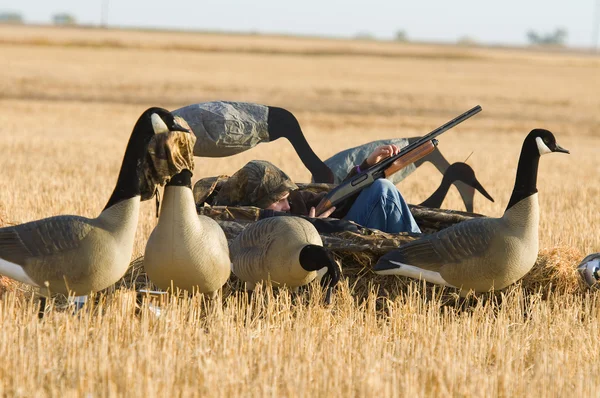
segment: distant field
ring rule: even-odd
[[[550,155],[541,159],[538,184],[541,210],[540,235],[541,249],[568,248],[582,255],[600,250],[600,192],[597,150],[600,146],[600,57],[582,53],[282,37],[0,26],[0,226],[64,213],[96,217],[112,191],[129,134],[138,116],[150,105],[173,109],[196,102],[223,100],[255,102],[284,107],[296,114],[311,145],[323,160],[340,150],[375,139],[422,135],[478,103],[484,111],[440,138],[440,150],[450,162],[468,159],[481,183],[496,200],[494,204],[477,195],[474,211],[497,217],[502,214],[510,196],[522,139],[532,128],[548,128],[572,155]],[[375,308],[375,302],[355,303],[348,288],[341,290],[331,310],[310,299],[296,306],[285,293],[249,311],[241,299],[229,296],[223,306],[205,306],[199,298],[172,304],[167,316],[154,321],[147,312],[141,319],[132,314],[130,291],[106,298],[109,312],[75,318],[60,312],[52,313],[45,322],[38,323],[28,295],[6,294],[0,303],[3,338],[0,347],[0,392],[10,396],[80,395],[230,395],[311,396],[316,394],[473,396],[595,394],[593,379],[599,358],[600,295],[553,296],[546,300],[524,294],[518,287],[507,290],[503,303],[483,299],[466,310],[420,295],[423,286],[415,282],[408,292]],[[226,159],[196,159],[194,178],[233,173],[251,159],[271,160],[300,183],[311,178],[289,144],[281,140]],[[398,186],[409,202],[418,204],[436,188],[442,176],[428,163]],[[140,256],[155,222],[154,201],[143,203],[134,256]],[[458,194],[453,189],[443,207],[464,210]]]

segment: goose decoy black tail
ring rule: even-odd
[[[338,283],[341,277],[341,271],[338,265],[334,260],[331,255],[324,247],[316,245],[306,245],[300,252],[299,260],[301,267],[307,271],[317,271],[327,266],[327,271],[321,280],[321,284],[323,288],[327,287],[327,291],[325,299],[326,304],[330,304],[332,291]]]

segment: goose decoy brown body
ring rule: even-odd
[[[434,191],[430,197],[419,205],[422,206],[432,208],[440,208],[452,184],[459,181],[477,190],[485,197],[492,202],[495,200],[490,196],[477,179],[473,170],[467,163],[457,162],[449,166],[444,175],[440,186]]]
[[[224,101],[215,101],[203,103],[193,104],[173,111],[174,115],[182,117],[189,125],[197,139],[194,148],[194,155],[201,157],[227,157],[245,151],[261,143],[270,142],[283,137],[289,140],[304,165],[313,175],[316,182],[333,183],[333,173],[314,152],[306,140],[296,117],[289,111],[282,108],[251,103]]]
[[[536,129],[529,134],[524,141],[518,165],[515,183],[511,198],[503,216],[499,218],[474,218],[409,243],[382,256],[374,268],[375,273],[386,275],[402,275],[458,288],[464,291],[486,292],[492,289],[501,289],[517,281],[531,270],[537,258],[538,252],[538,233],[539,213],[537,187],[538,164],[541,155],[553,152],[570,153],[558,145],[553,134],[546,130]]]
[[[329,282],[326,302],[330,301],[331,291],[340,280],[340,271],[338,266],[327,251],[322,245],[321,237],[313,225],[307,220],[291,216],[278,216],[260,220],[245,228],[233,241],[230,246],[230,250],[233,273],[239,278],[246,283],[249,290],[253,290],[256,283],[270,280],[274,285],[295,288],[309,283],[317,277],[317,271],[326,267],[327,272],[322,280],[323,284]]]
[[[227,238],[217,222],[207,216],[197,215],[191,185],[192,173],[188,170],[183,170],[169,181],[165,187],[158,223],[152,232],[146,246],[144,258],[144,268],[151,281],[162,290],[175,289],[186,290],[190,293],[194,292],[216,294],[230,276],[230,261]]]
[[[354,166],[358,165],[372,153],[378,146],[394,144],[401,148],[406,146],[422,137],[411,137],[409,138],[401,138],[377,140],[355,147],[341,151],[324,161],[334,175],[334,182],[338,185],[347,175],[349,170]],[[395,184],[397,184],[413,172],[421,165],[425,162],[430,162],[437,168],[440,173],[445,174],[450,164],[442,154],[437,146],[433,152],[414,163],[407,166],[390,176],[389,179]],[[473,208],[474,188],[460,181],[455,181],[454,184],[457,188],[468,212],[472,212]],[[313,176],[313,182],[319,182],[316,178]]]
[[[175,122],[173,115],[165,109],[151,107],[142,114],[135,125],[127,146],[116,185],[108,202],[98,217],[93,219],[78,216],[62,215],[0,229],[0,274],[30,285],[40,287],[47,286],[51,293],[83,295],[104,289],[116,282],[125,274],[131,260],[140,204],[140,167],[146,155],[147,146],[154,135],[171,131],[188,131]]]

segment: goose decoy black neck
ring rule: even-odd
[[[327,165],[315,154],[306,140],[301,129],[298,121],[292,113],[282,108],[268,106],[268,126],[269,140],[273,141],[279,138],[284,137],[288,139],[294,148],[304,165],[312,174],[315,182],[324,183],[334,183],[334,175]]]
[[[321,282],[322,286],[323,287],[327,286],[327,291],[325,301],[327,304],[331,304],[331,297],[332,291],[338,283],[341,277],[341,272],[338,265],[324,247],[316,245],[307,245],[300,251],[299,262],[301,267],[307,271],[317,271],[327,266],[327,271]]]
[[[554,136],[550,131],[542,129],[533,129],[524,140],[518,164],[514,188],[506,210],[510,209],[514,205],[520,201],[538,192],[537,187],[537,179],[539,162],[540,156],[550,153],[555,152],[565,153],[569,154],[569,151],[558,145]]]
[[[189,132],[189,130],[178,124],[170,112],[162,108],[153,107],[146,110],[138,119],[134,127],[127,146],[125,152],[115,188],[104,209],[106,209],[124,200],[132,198],[141,194],[139,179],[140,167],[146,154],[147,147],[151,139],[155,134],[166,133],[170,131],[178,131]]]
[[[473,170],[467,163],[457,162],[448,167],[448,168],[444,174],[441,184],[432,195],[419,205],[432,208],[440,208],[450,188],[456,181],[460,181],[479,191],[482,195],[492,202],[494,202],[494,199],[487,192],[476,178]],[[467,211],[473,211],[471,210],[467,209]]]
[[[187,187],[191,189],[192,187],[191,183],[192,173],[191,171],[187,169],[183,169],[182,171],[174,176],[167,182],[166,186],[183,186]]]

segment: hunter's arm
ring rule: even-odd
[[[342,182],[343,182],[351,178],[370,167],[368,163],[366,158],[360,165],[352,167]]]

